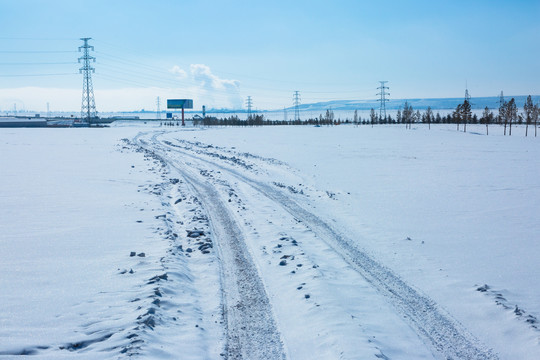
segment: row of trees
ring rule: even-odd
[[[512,124],[521,124],[525,123],[526,127],[525,132],[525,136],[528,136],[528,126],[534,124],[535,134],[535,138],[537,135],[537,125],[540,114],[540,108],[538,104],[534,104],[530,95],[529,94],[523,107],[523,113],[519,115],[517,106],[513,97],[510,101],[506,101],[501,97],[498,116],[495,116],[491,110],[486,105],[479,122],[486,125],[486,134],[489,134],[489,124],[497,123],[504,125],[504,135],[507,135],[507,127],[508,129],[508,135],[511,136],[512,130]],[[461,112],[460,116],[464,119],[467,119],[464,108],[466,100],[461,108]],[[460,105],[455,111],[459,113]],[[465,128],[464,131],[466,131],[466,121],[464,124]]]
[[[405,124],[410,129],[413,124],[420,123],[427,124],[430,130],[432,124],[456,124],[458,132],[462,124],[464,133],[468,124],[486,124],[486,134],[489,134],[489,124],[496,124],[504,125],[504,135],[511,134],[513,124],[526,124],[526,130],[525,134],[527,137],[529,125],[534,125],[535,135],[537,137],[537,125],[540,114],[539,104],[534,104],[529,94],[523,108],[523,113],[519,114],[514,98],[507,102],[501,97],[497,116],[486,106],[480,118],[472,112],[470,101],[466,98],[463,103],[457,105],[456,109],[450,114],[441,116],[437,111],[436,115],[430,107],[423,113],[415,109],[406,101],[403,108],[398,109],[395,119],[391,116],[380,117],[372,107],[369,118],[363,119],[358,115],[358,111],[354,112],[353,119],[336,119],[333,111],[329,109],[324,114],[320,114],[318,118],[313,118],[302,120],[269,120],[259,114],[249,116],[246,120],[242,120],[236,115],[224,118],[210,117],[208,116],[200,120],[194,118],[193,125],[216,126],[252,126],[275,125],[313,125],[317,126],[347,124],[361,125],[392,124]]]
[[[370,116],[370,124],[404,123],[408,129],[415,123],[427,123],[429,128],[432,123],[456,123],[458,132],[462,123],[464,133],[468,124],[486,124],[486,134],[489,134],[489,124],[496,124],[504,125],[504,135],[508,134],[510,137],[513,124],[526,124],[525,136],[528,136],[528,129],[529,125],[534,125],[535,133],[535,138],[537,135],[537,129],[538,119],[540,115],[540,108],[538,104],[534,104],[530,95],[527,98],[523,108],[523,113],[519,114],[514,97],[510,101],[506,101],[501,97],[499,109],[497,116],[486,106],[480,118],[475,114],[472,114],[472,109],[469,100],[465,99],[463,103],[457,105],[456,109],[450,114],[442,117],[438,112],[435,116],[430,106],[423,114],[418,110],[415,112],[412,106],[405,102],[403,109],[398,110],[395,121],[389,116],[384,119],[380,119],[372,108]]]
[[[322,114],[317,118],[313,118],[302,120],[273,120],[265,119],[264,115],[251,115],[245,120],[241,120],[238,116],[234,115],[229,117],[221,118],[207,116],[201,120],[194,119],[193,122],[194,126],[202,125],[205,126],[252,126],[275,125],[331,125],[338,125],[344,123],[339,119],[335,119],[334,114],[331,110],[327,110],[324,116]],[[346,122],[351,123],[348,119]]]

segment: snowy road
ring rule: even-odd
[[[285,171],[277,161],[249,156],[240,157],[231,155],[230,151],[205,144],[177,139],[173,133],[152,132],[139,134],[134,142],[158,156],[169,166],[171,174],[185,180],[199,199],[209,218],[219,252],[225,318],[227,326],[227,350],[229,358],[309,358],[309,348],[323,352],[315,346],[321,333],[330,332],[331,325],[325,323],[320,307],[324,303],[334,305],[334,316],[358,318],[345,310],[359,314],[366,324],[348,324],[352,330],[343,334],[327,334],[335,341],[328,349],[341,352],[343,358],[353,358],[365,351],[381,358],[390,358],[399,353],[382,336],[376,341],[362,341],[371,332],[369,317],[377,317],[383,332],[397,344],[409,344],[405,351],[410,358],[496,359],[497,357],[431,299],[406,283],[396,274],[358,247],[345,230],[333,227],[330,221],[310,211],[302,196],[302,190],[273,181],[272,171]],[[282,287],[292,276],[313,281],[313,292],[320,291],[319,302],[306,310],[306,301],[316,300],[309,294],[288,298]],[[339,289],[354,294],[345,298],[338,292],[330,295],[326,290],[330,281],[329,272],[350,282],[346,291],[342,285]],[[358,295],[357,291],[369,293],[364,300],[379,308],[371,311],[364,309],[365,305],[350,302]],[[293,232],[300,233],[303,241],[292,240],[295,247],[286,252],[280,242],[288,242]],[[296,259],[307,259],[290,271],[283,271]],[[312,338],[309,331],[302,331],[303,326],[317,328]],[[307,281],[296,281],[298,290],[303,289]],[[272,233],[284,235],[277,239],[265,239]],[[361,332],[353,330],[354,326],[363,328]],[[314,263],[309,268],[306,263],[310,260]]]
[[[162,159],[171,167],[172,172],[176,173],[188,182],[208,213],[213,231],[216,238],[221,239],[218,243],[221,261],[221,267],[224,307],[224,316],[226,320],[227,344],[227,354],[229,359],[276,359],[285,358],[279,332],[276,327],[270,304],[257,270],[246,248],[242,233],[231,216],[229,211],[222,202],[215,200],[220,198],[215,188],[193,173],[193,169],[184,166],[165,154],[160,148],[155,135],[150,141],[146,141],[137,136],[136,141],[149,150],[161,155]]]

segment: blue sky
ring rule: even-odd
[[[98,111],[154,109],[156,96],[195,98],[195,106],[241,107],[248,95],[252,96],[255,108],[277,109],[292,105],[292,93],[299,89],[303,103],[342,99],[375,99],[379,80],[389,80],[391,98],[463,97],[466,81],[472,96],[495,96],[502,90],[509,95],[540,94],[540,69],[537,64],[540,57],[540,1],[343,1],[190,1],[156,0],[152,1],[0,0],[0,111],[13,108],[14,102],[20,108],[44,111],[47,101],[56,110],[77,110],[80,106],[82,76],[78,74],[77,49],[81,44],[80,37],[93,37],[96,74],[93,78]],[[56,53],[28,51],[66,51]]]

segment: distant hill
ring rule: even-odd
[[[335,100],[331,101],[301,104],[298,109],[303,112],[313,112],[322,113],[329,109],[336,111],[368,111],[372,108],[378,111],[379,107],[379,101],[375,100]],[[463,97],[458,98],[425,98],[403,99],[390,99],[386,104],[387,110],[396,110],[403,107],[406,100],[412,106],[414,110],[425,110],[429,106],[434,110],[454,110],[458,104],[463,103]],[[493,110],[499,109],[499,96],[491,97],[475,97],[471,98],[472,110],[483,110],[486,106]],[[227,109],[223,108],[219,109],[211,108],[206,110],[208,114],[225,114],[246,113],[247,109]],[[155,111],[142,110],[144,111],[126,111],[111,113],[106,113],[111,116],[115,116],[135,114],[155,114]],[[518,96],[505,96],[505,100],[508,101],[512,98],[516,99],[517,108],[521,111],[526,100],[527,96],[520,95]],[[283,108],[278,110],[256,110],[260,113],[269,113],[282,112]],[[540,102],[540,95],[532,95],[532,99],[535,104]],[[185,113],[200,113],[200,110],[189,110]],[[292,106],[285,109],[289,111],[295,111]]]
[[[451,109],[455,109],[457,105],[463,102],[464,98],[420,98],[418,99],[391,99],[386,104],[386,108],[390,110],[396,110],[403,107],[406,100],[415,109],[424,110],[429,106],[434,110]],[[339,110],[369,110],[372,108],[379,109],[379,101],[375,100],[336,100],[334,101],[320,102],[300,105],[299,108],[302,111],[325,111],[326,109]],[[472,109],[484,109],[486,106],[493,110],[499,108],[499,97],[480,97],[476,98],[471,98]],[[517,108],[521,109],[526,100],[527,96],[505,96],[505,100],[508,101],[512,98],[516,99]],[[532,98],[534,103],[540,102],[540,95],[534,95]],[[292,111],[294,106],[287,109]]]

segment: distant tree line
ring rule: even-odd
[[[256,126],[279,125],[339,125],[343,122],[339,119],[335,119],[333,111],[327,110],[324,116],[322,114],[317,118],[313,118],[302,120],[273,120],[265,119],[264,115],[259,114],[248,116],[248,118],[244,120],[240,119],[236,114],[229,117],[221,118],[207,116],[201,120],[195,119],[193,121],[194,126],[202,125],[205,126],[250,126],[248,127]],[[346,123],[351,123],[351,121],[347,119]]]
[[[504,135],[511,135],[513,124],[526,125],[526,137],[529,125],[533,126],[537,137],[537,126],[540,109],[538,104],[533,104],[530,94],[527,98],[523,108],[523,113],[519,114],[514,98],[505,102],[501,94],[500,103],[497,116],[486,106],[480,117],[473,113],[469,100],[465,99],[463,103],[457,105],[456,109],[452,113],[445,115],[435,114],[430,106],[423,112],[416,110],[406,101],[403,108],[398,109],[395,119],[390,115],[381,118],[372,107],[369,118],[362,119],[355,110],[353,119],[336,119],[333,111],[329,109],[318,117],[301,120],[270,120],[259,114],[251,115],[243,121],[237,115],[221,118],[207,116],[201,120],[197,119],[192,120],[194,125],[213,126],[251,126],[286,125],[297,125],[330,126],[344,124],[364,125],[395,124],[403,124],[410,130],[413,124],[427,124],[430,130],[432,124],[455,124],[459,132],[461,125],[465,133],[468,124],[486,124],[486,134],[489,134],[489,124],[496,124],[504,126]]]

